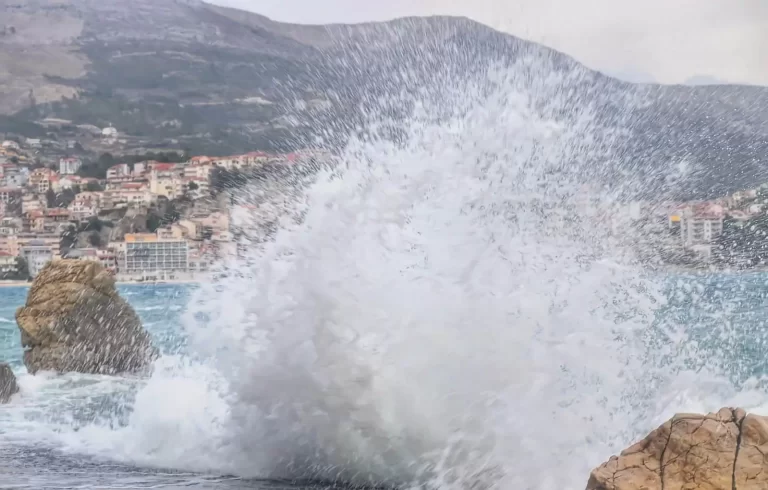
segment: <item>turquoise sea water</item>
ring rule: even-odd
[[[181,334],[180,319],[183,309],[189,299],[193,286],[181,285],[128,285],[119,287],[121,295],[132,304],[141,318],[145,327],[150,331],[157,346],[165,353],[176,353],[184,349],[184,340]],[[23,352],[20,345],[20,340],[14,317],[16,309],[24,303],[28,289],[24,287],[9,287],[0,289],[0,359],[11,364],[15,368],[21,368]]]
[[[130,450],[111,439],[103,446],[82,446],[77,436],[97,425],[101,429],[126,427],[144,381],[139,379],[76,375],[28,375],[22,363],[22,351],[13,312],[25,301],[27,288],[5,288],[0,291],[0,358],[13,366],[24,392],[9,405],[0,407],[0,489],[85,488],[278,488],[301,485],[245,479],[194,471],[165,470],[161,460],[153,461],[152,450],[141,451],[149,457],[147,465],[125,456]],[[730,380],[729,394],[712,393],[692,407],[698,410],[716,409],[721,400],[737,399],[760,407],[766,397],[763,379],[768,372],[768,273],[747,274],[673,275],[663,279],[664,297],[648,322],[647,335],[648,356],[655,356],[657,364],[701,374],[701,378],[690,378],[690,383],[702,383],[706,392],[705,373],[715,373]],[[167,359],[188,358],[184,316],[195,292],[195,287],[178,285],[138,286],[120,286],[120,292],[134,307]],[[166,424],[176,416],[186,432],[194,425],[196,412],[183,413],[187,405],[197,401],[179,400],[177,407],[159,416]],[[681,388],[672,406],[686,408],[686,388]],[[100,438],[90,434],[81,438],[92,444]],[[675,331],[686,341],[675,341]],[[739,398],[742,390],[750,395]]]
[[[240,478],[143,467],[111,461],[108,453],[97,457],[69,451],[39,435],[41,426],[49,426],[52,434],[61,434],[68,427],[84,427],[96,421],[108,419],[119,425],[126,422],[141,381],[136,380],[72,374],[59,377],[41,375],[35,378],[26,374],[22,361],[22,350],[14,316],[16,308],[24,303],[27,291],[26,287],[8,287],[0,290],[0,359],[11,364],[16,372],[25,395],[16,397],[10,405],[0,406],[0,489],[27,489],[32,490],[82,488],[159,488],[274,489],[285,488],[286,484],[278,482],[245,480]],[[133,305],[165,356],[183,355],[187,344],[181,326],[181,316],[195,286],[184,285],[131,285],[119,287],[120,293]]]

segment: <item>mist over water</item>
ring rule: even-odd
[[[655,311],[664,301],[658,282],[646,274],[629,249],[614,235],[606,218],[619,195],[590,178],[610,157],[611,142],[622,133],[594,126],[588,98],[576,114],[558,109],[572,105],[568,76],[544,75],[534,90],[511,69],[494,69],[483,73],[447,98],[417,100],[412,118],[400,127],[374,113],[364,135],[350,141],[331,169],[322,170],[303,195],[274,193],[289,213],[272,241],[251,246],[248,260],[230,266],[241,273],[218,286],[204,287],[191,307],[187,327],[198,355],[223,378],[226,418],[217,420],[211,458],[226,462],[225,469],[244,476],[321,479],[388,485],[428,483],[440,488],[580,488],[590,469],[668,415],[660,404],[673,372],[647,351]],[[530,58],[521,72],[533,71]]]
[[[161,357],[147,383],[129,384],[135,391],[128,410],[82,423],[59,423],[25,431],[55,440],[66,450],[104,456],[137,465],[232,474],[247,477],[330,480],[358,484],[476,488],[562,489],[583,487],[591,469],[679,410],[711,411],[732,403],[754,408],[764,402],[755,380],[735,383],[724,370],[738,361],[704,366],[698,361],[705,350],[679,316],[658,316],[670,303],[661,278],[634,256],[632,229],[614,230],[609,219],[627,193],[644,182],[624,181],[609,187],[598,177],[609,162],[622,164],[612,145],[626,134],[621,130],[596,124],[590,98],[574,98],[573,84],[585,82],[578,73],[552,72],[546,60],[527,57],[511,68],[491,67],[436,97],[403,96],[414,113],[405,124],[374,112],[330,166],[319,169],[303,192],[268,181],[248,188],[239,200],[260,204],[247,228],[260,227],[265,210],[283,210],[271,239],[247,242],[248,257],[223,267],[230,275],[219,284],[203,285],[190,300],[183,318],[187,350]],[[709,343],[737,335],[714,322]],[[689,299],[696,291],[681,289],[678,293]]]

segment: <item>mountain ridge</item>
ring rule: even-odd
[[[514,67],[519,82],[542,98],[564,92],[573,94],[554,110],[564,121],[590,106],[595,112],[598,127],[616,127],[628,135],[611,150],[624,159],[624,168],[596,173],[617,175],[628,169],[653,181],[657,187],[676,186],[678,194],[713,195],[768,178],[762,159],[768,152],[768,88],[736,85],[674,86],[628,83],[587,68],[564,53],[492,29],[466,18],[439,16],[357,24],[317,26],[279,23],[257,14],[191,0],[135,0],[129,3],[112,0],[0,0],[0,87],[0,132],[34,128],[36,123],[49,117],[101,127],[113,124],[123,133],[136,137],[149,146],[186,148],[196,153],[224,154],[254,149],[288,149],[315,141],[321,127],[325,136],[358,126],[373,109],[404,119],[412,108],[401,100],[402,93],[424,92],[437,101],[492,66]],[[695,163],[686,181],[669,182],[667,167],[685,159]],[[548,72],[562,74],[569,87],[544,87],[540,79]],[[539,67],[526,66],[525,59],[536,59]]]

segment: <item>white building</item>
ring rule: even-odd
[[[131,277],[165,279],[173,279],[189,271],[189,248],[186,240],[172,239],[160,239],[154,234],[127,234],[125,238],[125,251],[123,257],[123,261],[120,265],[120,273]]]
[[[134,164],[132,175],[135,178],[139,178],[144,176],[148,169],[147,164],[147,162],[139,162]]]
[[[16,142],[11,140],[7,140],[2,142],[2,148],[3,148],[16,151],[20,151],[21,149],[20,145]]]
[[[709,245],[722,234],[725,211],[722,206],[713,204],[703,204],[686,207],[682,211],[680,217],[680,228],[682,244],[684,248],[691,248],[708,255],[710,253],[704,253]]]
[[[14,274],[18,272],[17,257],[7,252],[0,251],[0,276],[4,277],[10,274]]]
[[[120,188],[104,191],[102,194],[101,204],[104,209],[116,209],[130,207],[145,207],[150,205],[154,198],[151,191],[138,182],[137,184],[123,184]]]
[[[21,254],[27,262],[30,276],[33,278],[36,277],[46,264],[52,260],[53,260],[54,254],[52,248],[43,241],[33,240],[21,248]]]
[[[83,182],[79,176],[74,175],[71,175],[60,178],[58,181],[58,189],[60,190],[71,189],[77,186],[81,186]]]
[[[111,167],[107,170],[106,175],[107,180],[112,180],[131,177],[131,173],[129,165],[125,163],[121,163],[123,164],[118,164]]]
[[[30,172],[28,168],[14,165],[8,165],[3,167],[2,185],[9,187],[22,187],[28,184]]]
[[[59,171],[60,175],[73,175],[77,173],[82,165],[82,161],[78,158],[61,158],[59,162]]]
[[[190,164],[185,166],[183,170],[183,177],[186,179],[202,179],[209,180],[210,175],[213,168],[213,164]]]
[[[150,190],[154,195],[167,197],[169,199],[174,199],[180,197],[184,192],[185,188],[185,184],[181,176],[183,172],[180,167],[175,164],[164,163],[160,164],[154,164],[151,166],[149,183],[150,183]]]
[[[22,213],[27,213],[44,210],[46,208],[46,204],[40,196],[35,194],[22,194]]]
[[[76,196],[68,208],[71,214],[73,219],[82,221],[90,217],[98,215],[100,208],[102,194],[95,192],[82,192]]]
[[[103,129],[102,128],[101,135],[102,138],[106,143],[111,144],[116,142],[118,138],[118,132],[116,128],[111,126]]]

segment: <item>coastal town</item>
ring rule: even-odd
[[[239,254],[234,216],[239,211],[228,195],[226,176],[241,175],[269,166],[288,166],[317,157],[319,152],[308,151],[285,154],[257,152],[221,157],[183,155],[179,152],[134,154],[120,158],[104,152],[97,160],[83,158],[67,151],[79,145],[73,141],[51,154],[45,154],[41,140],[6,134],[0,146],[0,282],[31,281],[49,261],[65,258],[98,261],[122,282],[196,281],[208,276],[217,262]],[[667,265],[700,268],[725,267],[748,268],[768,264],[768,235],[768,185],[707,201],[675,202],[635,201],[603,210],[602,214],[609,217],[614,235],[637,236],[633,243],[647,259]],[[118,132],[109,126],[103,130],[99,140],[107,147],[118,143]],[[628,229],[643,230],[630,235]]]
[[[762,268],[768,266],[768,184],[713,199],[672,202],[635,201],[612,209],[610,220],[613,234],[624,238],[631,243],[645,261],[661,265],[703,270],[732,270]]]
[[[16,137],[3,140],[0,149],[0,281],[11,282],[32,280],[48,262],[62,258],[97,261],[114,274],[119,282],[157,282],[196,281],[208,275],[214,263],[238,253],[233,226],[233,213],[237,212],[223,188],[222,175],[244,174],[267,165],[292,165],[316,153],[269,154],[258,152],[222,157],[172,155],[176,161],[143,160],[141,156],[133,156],[129,162],[119,161],[108,154],[93,163],[76,156],[62,156],[43,165],[36,157],[39,140]],[[112,129],[106,128],[103,136],[108,139],[114,136]]]

